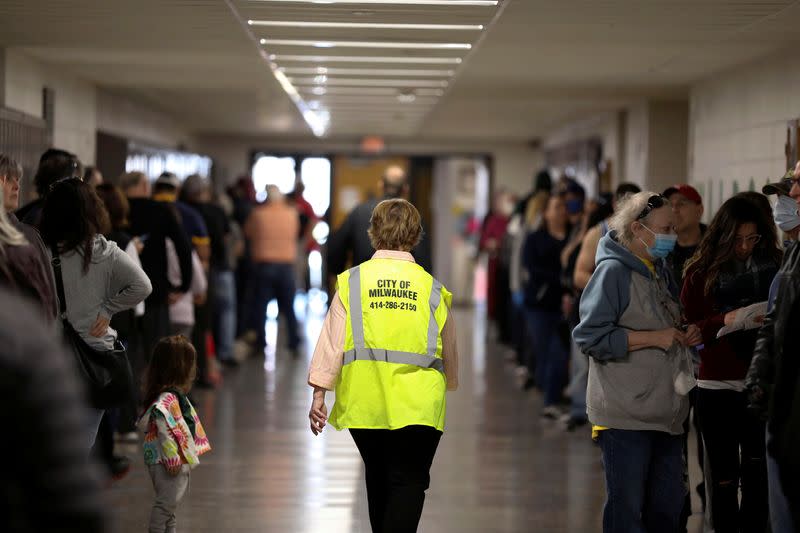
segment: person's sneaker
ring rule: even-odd
[[[570,416],[568,420],[565,425],[565,429],[570,432],[580,427],[584,426],[588,424],[588,420],[584,418]]]
[[[540,413],[541,417],[550,419],[557,420],[563,415],[562,411],[557,407],[553,405],[544,407]]]
[[[126,457],[122,456],[113,456],[109,466],[111,472],[111,476],[114,481],[119,481],[127,475],[131,468],[130,460]]]
[[[238,362],[242,362],[249,358],[253,353],[254,349],[252,344],[243,339],[239,339],[234,342],[233,349],[233,359]]]

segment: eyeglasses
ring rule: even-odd
[[[754,245],[758,243],[761,239],[761,235],[757,234],[745,236],[735,236],[735,242],[737,245],[744,244]]]
[[[666,199],[661,195],[654,195],[649,198],[645,207],[637,217],[636,219],[637,221],[641,220],[645,218],[655,209],[661,208],[668,203]]]

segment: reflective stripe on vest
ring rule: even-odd
[[[406,352],[365,347],[365,342],[361,295],[361,282],[360,265],[350,270],[349,281],[349,303],[354,349],[347,351],[344,355],[344,365],[360,360],[382,361],[394,363],[413,365],[423,368],[432,368],[444,373],[443,360],[436,356],[439,333],[438,325],[435,318],[435,313],[441,301],[442,284],[434,279],[429,301],[430,313],[427,336],[427,355]]]

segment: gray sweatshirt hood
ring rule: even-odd
[[[113,258],[118,248],[115,242],[109,241],[102,235],[96,235],[93,240],[91,263],[96,265],[109,260]],[[75,255],[83,256],[83,245],[77,248],[61,255],[66,258]]]
[[[641,259],[635,255],[627,248],[621,244],[616,240],[617,234],[615,231],[611,231],[601,238],[599,242],[596,257],[596,265],[599,266],[601,262],[613,259],[621,262],[630,269],[647,277],[652,277],[651,272]]]

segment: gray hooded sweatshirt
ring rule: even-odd
[[[89,333],[99,315],[110,319],[115,313],[132,308],[145,299],[152,290],[150,280],[141,268],[122,250],[115,243],[98,234],[94,239],[92,257],[87,273],[83,271],[83,253],[76,250],[61,254],[64,289],[67,306],[67,318],[75,329],[90,346],[102,350],[112,350],[118,334],[110,327],[103,337],[92,337]]]
[[[690,350],[676,343],[669,350],[646,348],[630,352],[628,348],[627,331],[648,331],[665,329],[680,325],[681,311],[676,288],[671,275],[661,261],[655,263],[655,276],[644,262],[615,240],[615,235],[612,231],[600,240],[596,257],[597,267],[581,298],[580,307],[580,322],[573,332],[574,339],[583,352],[591,357],[587,394],[587,413],[592,424],[615,429],[661,431],[676,435],[683,433],[683,424],[689,409],[687,393],[694,385]]]

